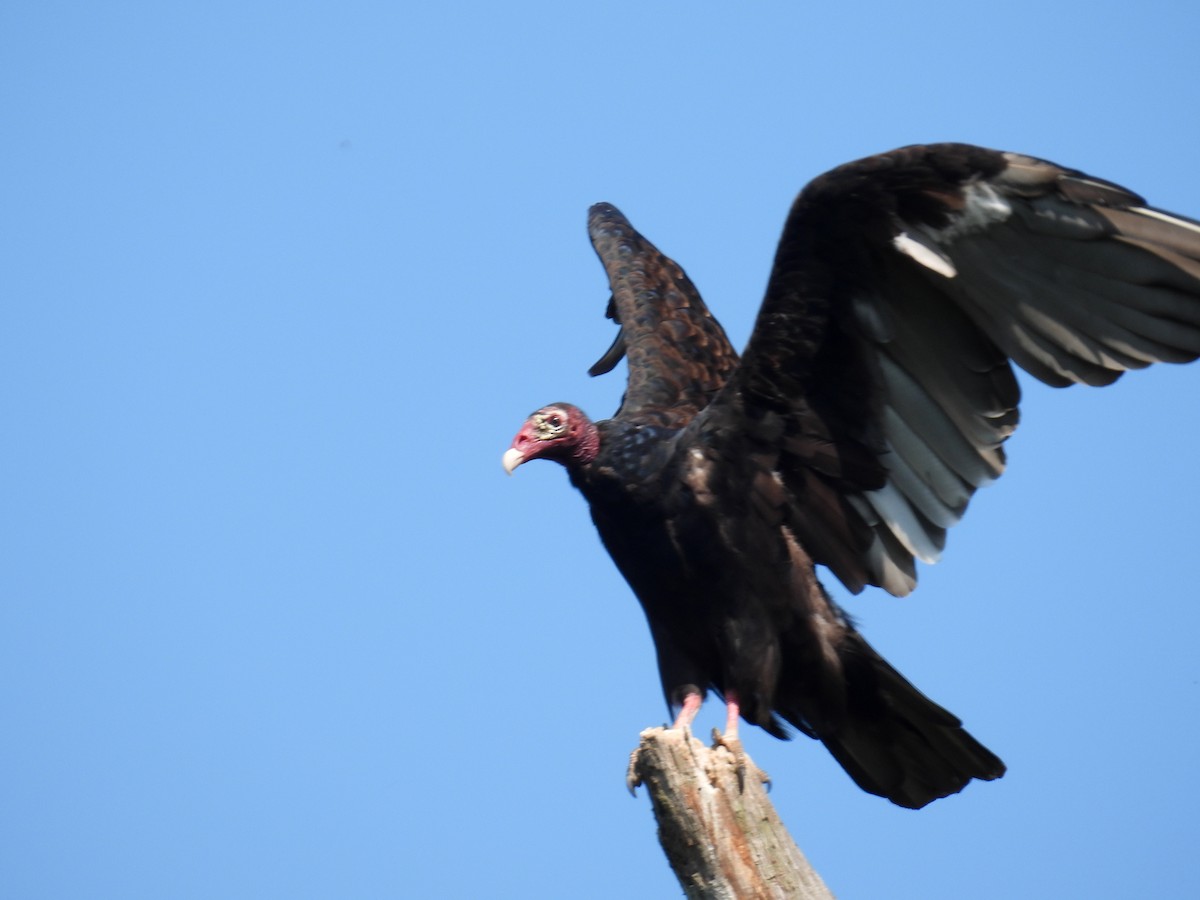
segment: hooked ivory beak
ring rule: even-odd
[[[525,461],[525,456],[521,451],[514,447],[512,447],[504,453],[502,460],[503,466],[507,474],[511,476],[516,468]]]

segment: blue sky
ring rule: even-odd
[[[75,4],[9,2],[0,13],[0,416],[0,887],[12,898],[671,897],[678,891],[657,845],[647,799],[624,793],[624,766],[640,729],[664,720],[651,646],[637,605],[598,544],[582,502],[556,466],[531,464],[506,480],[499,457],[529,410],[565,398],[602,417],[617,407],[623,375],[588,380],[584,370],[611,342],[606,283],[583,232],[587,205],[607,199],[686,268],[739,346],[749,333],[782,219],[797,189],[834,164],[910,142],[957,139],[1045,157],[1130,186],[1161,207],[1199,217],[1200,12],[1180,2],[969,5],[957,3],[729,4]],[[800,845],[840,898],[1197,897],[1200,663],[1195,652],[1200,367],[1139,372],[1109,389],[1056,391],[1029,384],[1006,478],[983,493],[913,597],[844,597],[871,643],[1009,763],[1009,775],[914,814],[859,792],[817,744],[746,732],[748,750],[774,778],[774,800]]]

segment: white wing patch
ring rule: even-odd
[[[1014,211],[1008,200],[989,183],[976,180],[962,187],[963,208],[952,215],[950,224],[944,228],[938,229],[917,226],[901,230],[892,240],[893,247],[928,269],[946,278],[955,278],[958,273],[953,261],[940,248],[951,244],[959,237],[984,230],[997,223],[1007,220]]]
[[[898,250],[922,265],[946,278],[952,278],[957,275],[957,271],[950,259],[918,237],[914,237],[907,232],[901,232],[892,239],[893,246]]]
[[[1007,199],[990,184],[984,181],[976,181],[963,186],[964,208],[952,217],[952,223],[945,228],[931,232],[932,236],[940,243],[950,242],[959,236],[983,230],[998,222],[1006,221],[1013,214],[1013,208]]]
[[[703,452],[697,448],[691,448],[689,455],[689,461],[684,474],[684,481],[692,491],[700,506],[709,506],[713,504],[715,499],[710,486],[710,480],[713,468],[712,461],[706,458]]]

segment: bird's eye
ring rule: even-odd
[[[539,418],[538,428],[541,439],[546,440],[558,437],[566,431],[567,426],[565,417],[558,413],[548,413]]]

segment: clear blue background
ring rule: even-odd
[[[529,410],[565,398],[602,417],[617,407],[624,374],[590,381],[583,372],[611,341],[606,282],[583,233],[587,205],[607,199],[686,267],[739,346],[747,338],[788,203],[806,180],[843,161],[915,141],[960,140],[1040,155],[1125,184],[1166,208],[1200,217],[1200,11],[1186,2],[731,4],[693,3],[72,3],[14,0],[0,13],[0,895],[13,898],[659,898],[679,893],[658,847],[646,796],[629,799],[622,778],[639,730],[665,719],[643,616],[597,542],[583,505],[557,466],[532,464],[506,480],[499,457]],[[1200,687],[1197,523],[1200,367],[1162,367],[1101,390],[1028,388],[1007,477],[980,497],[912,598],[846,598],[872,643],[1007,761],[1010,774],[914,814],[859,792],[819,745],[747,732],[748,751],[775,778],[774,800],[798,842],[841,898],[1199,897]]]

